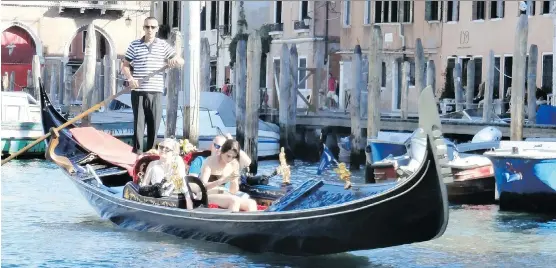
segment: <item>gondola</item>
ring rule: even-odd
[[[158,231],[185,238],[229,244],[250,252],[272,252],[287,255],[304,256],[330,254],[359,250],[375,249],[431,240],[440,237],[445,231],[448,221],[448,203],[443,178],[450,175],[439,168],[440,159],[445,156],[445,148],[434,147],[435,141],[442,138],[441,132],[428,127],[428,144],[424,160],[419,169],[412,177],[401,183],[392,183],[363,185],[353,184],[351,188],[344,190],[344,184],[312,179],[275,199],[265,211],[232,213],[227,210],[208,207],[205,200],[195,209],[180,208],[179,200],[168,198],[149,199],[138,196],[129,171],[123,162],[110,156],[97,153],[95,147],[118,140],[100,131],[94,143],[84,144],[78,140],[84,129],[71,125],[65,129],[53,134],[47,141],[52,154],[47,158],[56,163],[102,218],[110,221],[121,227],[143,231]],[[41,115],[45,133],[67,121],[54,108],[41,86]],[[433,94],[431,89],[423,91],[430,95],[420,97],[427,100]],[[54,157],[64,158],[65,162]]]

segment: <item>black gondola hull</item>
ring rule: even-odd
[[[99,184],[92,175],[79,168],[77,173],[71,174],[62,169],[67,176],[77,187],[100,216],[122,227],[143,231],[158,231],[186,238],[230,244],[249,251],[258,252],[272,252],[290,255],[318,255],[387,247],[431,240],[442,235],[446,227],[448,219],[447,201],[445,186],[436,169],[435,161],[429,141],[427,154],[421,168],[409,179],[375,195],[346,202],[338,202],[335,196],[321,191],[305,197],[305,204],[292,211],[268,212],[244,212],[232,213],[219,209],[204,208],[189,210],[146,204],[126,199],[114,188],[107,187],[111,182],[124,180],[124,185],[127,174],[125,170],[105,163],[108,167],[97,170],[97,174],[104,185]],[[69,131],[62,131],[56,153],[68,157],[75,166],[91,154],[74,139]],[[51,105],[45,93],[41,89],[41,98],[43,122],[45,131],[63,123]],[[373,192],[379,184],[355,185],[348,191]],[[327,187],[342,189],[344,184],[326,182]]]

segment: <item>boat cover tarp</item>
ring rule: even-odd
[[[86,149],[96,154],[100,158],[108,162],[126,169],[131,173],[134,164],[138,157],[138,155],[132,152],[133,148],[129,145],[110,135],[101,131],[99,131],[92,127],[82,127],[78,128],[72,128],[70,131],[74,138]]]
[[[217,111],[223,122],[226,127],[236,127],[236,121],[235,102],[231,97],[219,92],[200,92],[200,100],[199,107],[210,110]],[[279,128],[277,125],[259,120],[259,130],[264,131],[279,132]],[[130,94],[122,94],[116,99],[131,108],[131,101]],[[178,106],[183,107],[183,101],[182,92],[179,92]],[[162,103],[163,107],[166,107],[167,98],[162,96]]]
[[[556,125],[556,106],[546,105],[539,105],[538,110],[536,116],[536,124],[543,124]]]

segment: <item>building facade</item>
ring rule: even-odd
[[[254,30],[258,29],[267,22],[268,18],[262,14],[267,14],[272,2],[268,1],[201,1],[200,6],[200,38],[208,38],[210,46],[211,62],[211,89],[217,88],[221,88],[227,78],[233,84],[233,71],[230,65],[230,59],[229,46],[233,38],[238,31],[238,20],[241,8],[243,8],[248,27],[243,31],[249,33]],[[152,5],[153,9],[153,16],[157,17],[162,23],[164,27],[162,35],[169,33],[172,28],[181,28],[181,6],[180,1],[153,1]]]
[[[472,58],[475,63],[475,91],[485,81],[488,64],[487,59],[490,49],[494,51],[495,57],[494,98],[503,93],[500,89],[506,89],[511,86],[511,62],[514,49],[516,27],[519,14],[519,1],[455,1],[342,1],[342,30],[341,34],[342,76],[349,74],[349,68],[354,46],[360,44],[364,53],[368,52],[372,34],[372,25],[380,25],[383,37],[383,47],[381,112],[399,112],[401,101],[401,82],[399,74],[401,70],[401,63],[406,60],[410,62],[411,68],[409,96],[409,112],[417,112],[418,91],[414,88],[415,76],[414,54],[416,38],[421,38],[426,60],[434,60],[436,69],[436,84],[437,92],[453,86],[452,70],[456,61],[462,65],[462,82],[465,87],[467,62]],[[528,5],[529,23],[528,46],[535,43],[538,47],[537,87],[552,87],[552,36],[553,22],[550,14],[551,1],[526,1]],[[341,94],[353,86],[347,76],[340,80]]]
[[[89,24],[93,23],[95,27],[97,36],[98,60],[105,55],[110,55],[115,58],[122,58],[129,44],[133,40],[141,37],[143,33],[142,26],[143,21],[149,14],[149,3],[138,1],[1,1],[2,10],[1,27],[3,35],[2,42],[2,73],[15,71],[16,90],[26,86],[27,70],[30,70],[33,55],[38,55],[42,63],[48,66],[58,64],[64,66],[74,64],[78,67],[83,60],[84,44],[84,37],[87,33],[83,32]]]
[[[268,104],[272,107],[278,107],[278,91],[280,72],[280,58],[283,44],[287,44],[289,49],[295,43],[298,54],[298,68],[316,68],[315,72],[320,72],[320,76],[313,75],[303,82],[302,80],[308,72],[304,70],[299,71],[298,78],[301,83],[299,90],[303,96],[310,96],[314,87],[323,91],[327,89],[325,82],[330,72],[337,80],[339,73],[339,56],[333,54],[339,50],[340,16],[339,1],[273,1],[267,16],[270,19],[272,42],[267,59],[267,73],[266,82],[269,98]],[[297,103],[298,107],[306,107],[305,103],[298,98]]]

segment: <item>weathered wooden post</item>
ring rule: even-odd
[[[27,78],[26,76],[27,88],[30,89],[28,88],[33,88],[34,90],[33,85],[33,75],[32,68],[31,70],[27,70]],[[35,93],[33,92],[27,92],[32,95]],[[14,81],[15,83],[15,80]]]
[[[460,111],[463,110],[463,91],[461,83],[462,72],[460,63],[456,62],[453,70],[454,88],[455,93],[456,111]]]
[[[72,70],[71,66],[65,66],[64,77],[63,81],[64,81],[63,87],[64,91],[64,101],[63,101],[65,105],[69,106],[73,100],[72,88],[71,87]]]
[[[282,46],[280,66],[280,90],[279,115],[280,137],[280,146],[284,147],[287,161],[291,161],[293,158],[293,150],[290,146],[288,138],[288,130],[291,126],[290,127],[288,108],[291,102],[292,97],[291,94],[291,84],[294,81],[291,81],[290,56],[288,48],[286,44],[283,44]]]
[[[245,120],[246,98],[246,85],[247,79],[246,75],[247,71],[247,42],[244,40],[239,40],[237,44],[236,51],[236,60],[234,68],[235,79],[235,86],[233,90],[235,96],[236,112],[236,139],[240,144],[241,148],[244,148],[245,134]]]
[[[493,50],[490,50],[488,58],[488,66],[486,79],[484,95],[483,104],[483,122],[490,122],[492,117],[493,94],[494,88],[494,81],[495,63],[495,59]]]
[[[260,35],[257,31],[255,31],[249,35],[247,47],[247,77],[246,112],[245,145],[244,150],[251,159],[251,164],[248,171],[253,174],[257,174],[258,164],[258,140],[259,118],[259,111],[260,95],[259,91],[260,85],[261,58],[262,54],[262,45]]]
[[[95,85],[93,89],[91,106],[99,102],[103,99],[104,93],[103,95],[104,89],[103,87],[104,83],[104,76],[102,62],[96,62],[95,69]]]
[[[367,116],[368,117],[367,124],[367,138],[377,138],[380,127],[380,121],[381,117],[380,112],[380,98],[382,62],[381,52],[383,45],[383,41],[382,32],[380,26],[374,25],[373,28],[373,33],[371,37],[368,58],[369,65],[368,70],[368,81]],[[366,154],[365,179],[366,184],[375,182],[374,175],[374,170],[371,166],[372,162],[372,158],[370,154]]]
[[[407,119],[408,117],[409,94],[410,74],[410,64],[408,61],[404,61],[402,66],[401,89],[401,118],[403,119]]]
[[[86,111],[95,104],[93,97],[95,84],[96,68],[96,54],[97,50],[96,41],[96,31],[94,27],[93,23],[89,24],[87,29],[86,44],[84,55],[83,68],[83,80],[81,89],[83,98],[82,103],[82,112]],[[90,114],[81,119],[81,126],[90,126]]]
[[[466,100],[466,109],[470,109],[474,108],[473,100],[475,95],[475,64],[474,59],[470,59],[467,64],[466,69],[467,67],[467,82],[465,98]]]
[[[50,91],[50,98],[54,103],[58,101],[57,95],[60,91],[57,85],[58,79],[58,73],[57,75],[58,68],[55,68],[53,65],[52,68],[50,70],[50,85],[49,83]]]
[[[380,129],[380,97],[381,83],[382,57],[381,52],[383,45],[383,40],[381,28],[375,25],[373,28],[373,33],[371,39],[368,60],[369,58],[369,71],[368,78],[369,83],[368,90],[369,88],[368,99],[368,107],[367,138],[376,138]]]
[[[66,94],[64,84],[65,86],[65,78],[66,64],[67,62],[63,60],[60,60],[58,68],[58,78],[57,76],[59,89],[58,92],[58,102],[61,107],[65,107],[66,103],[64,103],[65,96]]]
[[[426,71],[424,52],[421,39],[417,37],[416,41],[415,56],[415,81],[416,87],[419,91],[420,92],[426,87],[425,83]]]
[[[203,92],[209,92],[210,90],[210,44],[208,38],[202,38],[201,41],[201,51],[200,58],[201,56],[200,67],[200,91]]]
[[[536,84],[537,72],[538,50],[537,45],[533,44],[530,46],[529,55],[528,65],[527,72],[528,70],[527,79],[527,94],[528,106],[527,104],[528,110],[528,124],[535,124],[536,118],[536,112],[537,108],[536,99]]]
[[[442,96],[436,90],[436,70],[434,60],[428,60],[426,72],[426,86],[431,86],[434,93],[435,93],[436,97],[436,99],[438,99]]]
[[[361,127],[361,113],[360,106],[361,92],[363,87],[362,70],[362,53],[360,45],[356,45],[351,66],[351,77],[354,85],[351,91],[351,96],[352,100],[350,109],[351,125],[351,134],[352,138],[351,142],[350,165],[350,170],[358,170],[360,167],[360,163],[361,155],[360,157],[362,132]]]
[[[41,66],[40,59],[38,55],[34,55],[33,57],[32,64],[32,83],[34,92],[33,92],[35,99],[39,100],[40,96],[40,84],[39,79],[41,76]]]
[[[525,93],[525,73],[527,49],[527,37],[529,30],[528,15],[524,14],[521,14],[518,21],[515,38],[514,55],[512,73],[512,87],[510,104],[511,106],[510,111],[512,118],[510,125],[510,139],[516,141],[521,141],[523,138],[523,129],[524,113],[523,109]]]
[[[296,138],[296,116],[297,112],[298,88],[298,82],[304,77],[299,77],[298,54],[296,45],[292,43],[290,50],[290,70],[291,74],[290,93],[290,100],[288,108],[288,123],[287,134],[288,144],[294,154]],[[293,161],[293,158],[287,160],[289,161]],[[292,154],[292,158],[296,155]]]
[[[519,18],[516,31],[513,63],[512,72],[511,112],[510,137],[512,141],[521,141],[523,137],[524,109],[525,77],[527,45],[528,29],[528,15],[522,13]]]
[[[184,98],[183,137],[188,139],[193,144],[198,145],[199,133],[199,115],[200,93],[199,78],[200,60],[200,42],[201,38],[200,27],[200,17],[201,1],[191,1],[187,2],[183,1],[180,7],[181,13],[180,17],[182,18],[181,23],[182,34],[184,35],[183,40],[188,40],[183,45],[185,61],[183,68],[183,72],[182,87],[184,91],[183,98]]]
[[[105,99],[112,95],[116,94],[116,66],[115,59],[108,55],[105,55],[103,59],[103,63],[104,71],[103,69],[104,77],[104,82],[103,80],[104,86],[103,99]]]
[[[176,132],[177,118],[178,109],[179,89],[181,85],[181,80],[182,72],[181,68],[173,68],[168,70],[167,79],[168,84],[166,96],[167,100],[166,111],[166,121],[165,138],[176,136]],[[176,57],[182,57],[183,49],[183,39],[181,33],[178,29],[174,28],[171,32],[169,40],[169,44],[174,47],[176,53]]]
[[[2,91],[8,91],[9,89],[10,82],[9,80],[9,76],[8,72],[4,72],[3,76],[2,77]]]
[[[10,73],[9,84],[9,91],[13,92],[14,91],[15,83],[15,71],[13,71]]]
[[[314,83],[311,94],[309,111],[317,113],[320,107],[326,104],[326,100],[324,103],[321,103],[321,98],[320,91],[323,87],[323,81],[325,81],[328,74],[324,72],[324,59],[327,55],[328,51],[326,51],[324,41],[317,41],[315,45],[316,46],[316,50],[314,54],[315,60],[314,58],[315,64]],[[327,86],[325,86],[325,91],[327,90]],[[294,83],[298,83],[295,80]]]

